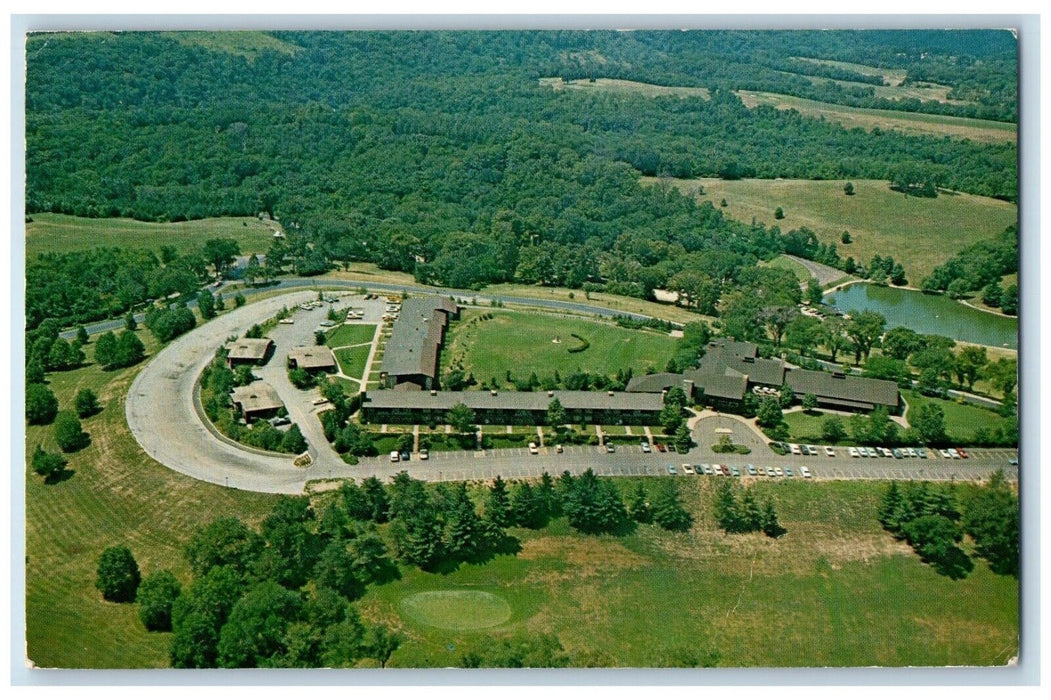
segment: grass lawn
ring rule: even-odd
[[[935,404],[941,407],[945,415],[946,432],[953,441],[968,445],[976,428],[984,426],[991,431],[1005,424],[1009,421],[994,411],[970,404],[960,404],[953,400],[949,400],[927,397],[915,391],[905,391],[902,396],[909,405],[906,415],[907,419],[924,404]]]
[[[209,50],[223,52],[245,57],[251,61],[264,51],[273,51],[291,56],[301,50],[298,46],[283,41],[265,32],[256,31],[180,31],[178,32],[164,32],[163,36],[173,39],[184,45],[199,47]]]
[[[811,444],[818,443],[824,444],[826,442],[822,436],[822,423],[831,415],[837,415],[841,420],[845,429],[848,433],[848,437],[839,443],[833,443],[847,445],[854,444],[849,435],[849,416],[836,414],[828,414],[818,409],[812,415],[802,411],[797,411],[784,414],[783,419],[789,430],[789,441]]]
[[[535,313],[497,310],[468,310],[464,311],[462,319],[451,326],[442,355],[443,372],[451,365],[459,363],[479,381],[487,381],[493,376],[502,382],[509,370],[515,378],[527,379],[533,371],[540,377],[551,376],[556,369],[563,377],[578,370],[613,375],[620,369],[631,368],[635,374],[643,374],[649,366],[662,370],[673,353],[677,340],[667,335],[651,331],[623,329],[611,323]],[[582,344],[572,332],[588,340],[589,346],[581,352],[570,353],[568,349],[578,347]],[[494,318],[480,321],[480,314],[492,312]]]
[[[757,220],[787,231],[805,226],[813,230],[822,243],[835,243],[841,257],[853,256],[855,260],[868,261],[875,255],[892,255],[903,263],[910,284],[917,286],[934,268],[974,242],[992,237],[1017,221],[1017,205],[993,199],[963,194],[940,196],[934,199],[907,197],[890,190],[887,181],[853,180],[856,195],[846,196],[843,191],[844,181],[772,180],[735,180],[706,179],[670,181],[686,193],[696,194],[702,185],[706,194],[697,196],[699,200],[710,200],[718,207],[722,198],[727,200],[726,214],[741,221]],[[852,244],[842,244],[841,235],[844,230],[851,232]],[[774,210],[781,206],[786,217],[778,222],[774,218]],[[643,182],[657,182],[656,178],[644,178]]]
[[[785,110],[794,109],[807,116],[822,118],[848,129],[859,128],[870,130],[877,127],[885,131],[898,131],[912,135],[948,136],[982,142],[1015,142],[1017,138],[1016,124],[960,117],[890,110],[858,108],[774,93],[739,90],[735,92],[749,108],[765,105]]]
[[[351,348],[345,348],[334,351],[335,356],[343,373],[349,377],[360,379],[362,377],[371,346],[365,345]]]
[[[790,271],[798,278],[801,283],[805,283],[813,277],[803,265],[796,261],[783,255],[779,255],[766,264],[770,267],[784,269]]]
[[[185,585],[191,577],[181,551],[195,528],[217,517],[234,514],[255,525],[271,508],[275,497],[209,485],[165,468],[146,455],[127,429],[122,401],[139,366],[109,373],[90,365],[47,376],[62,408],[72,408],[75,392],[84,387],[95,389],[105,410],[82,423],[92,439],[91,446],[67,457],[71,477],[50,486],[26,467],[26,616],[28,656],[38,667],[93,668],[167,667],[169,634],[147,633],[138,618],[137,606],[106,603],[94,586],[98,557],[106,547],[124,543],[130,547],[144,576],[169,568]],[[26,426],[26,452],[41,444],[49,451],[57,451],[51,426]],[[139,333],[151,355],[159,346],[149,333]],[[94,346],[88,345],[85,353],[91,358]]]
[[[326,343],[329,347],[334,348],[365,343],[371,343],[375,334],[376,325],[372,324],[343,324],[326,333]]]
[[[575,665],[666,666],[685,653],[716,649],[720,666],[803,666],[1004,664],[1018,649],[1017,580],[992,574],[981,560],[969,577],[956,582],[938,575],[905,546],[883,531],[876,520],[876,509],[885,484],[864,482],[781,482],[756,484],[760,500],[771,494],[787,534],[776,541],[759,534],[728,536],[717,530],[710,516],[713,482],[699,479],[679,481],[680,494],[696,521],[689,533],[673,534],[646,525],[624,538],[582,536],[571,531],[562,519],[539,531],[512,530],[522,543],[518,556],[499,556],[486,563],[465,565],[448,574],[431,574],[403,567],[401,580],[369,590],[360,604],[365,618],[391,624],[405,640],[388,665],[398,667],[458,665],[462,655],[506,636],[555,634]],[[475,598],[485,605],[464,608],[457,619],[449,611]],[[634,488],[636,478],[616,481],[626,495]],[[650,489],[656,481],[641,480]],[[922,590],[923,606],[915,604]]]
[[[120,218],[106,219],[94,219],[47,213],[31,214],[32,222],[26,224],[26,256],[31,259],[40,253],[51,252],[60,253],[102,247],[143,248],[158,251],[162,245],[173,245],[181,254],[196,249],[212,238],[233,238],[238,242],[242,254],[264,253],[271,244],[273,232],[269,224],[253,217],[214,218],[172,223],[152,223]]]

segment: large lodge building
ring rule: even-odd
[[[502,425],[534,425],[546,423],[547,408],[556,398],[566,411],[568,423],[650,425],[659,423],[665,392],[672,387],[680,386],[691,400],[723,410],[737,411],[749,392],[762,397],[777,393],[784,386],[790,387],[796,399],[812,393],[820,406],[839,410],[870,411],[881,405],[894,414],[901,410],[900,396],[895,382],[790,367],[781,359],[759,358],[756,344],[719,339],[710,342],[698,367],[680,374],[662,373],[631,378],[625,392],[577,391],[522,392],[506,391],[438,391],[439,354],[450,319],[459,316],[459,307],[448,298],[432,296],[405,300],[388,342],[380,372],[382,390],[365,393],[362,408],[363,418],[370,422],[400,424],[442,424],[452,406],[463,404],[473,410],[478,423]]]

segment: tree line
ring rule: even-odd
[[[1005,481],[1002,471],[997,471],[985,485],[970,489],[962,495],[954,485],[940,486],[926,482],[890,483],[879,505],[879,520],[883,527],[897,538],[907,541],[925,562],[929,563],[941,574],[955,579],[965,577],[974,569],[974,563],[960,545],[965,533],[972,538],[976,554],[986,559],[994,573],[1019,576],[1019,509],[1017,496]]]

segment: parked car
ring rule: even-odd
[[[948,448],[948,452],[951,459],[961,459],[960,454],[957,449],[953,448]]]
[[[606,453],[614,453],[615,451],[615,447],[613,443],[606,443],[605,448]]]
[[[419,450],[419,459],[425,461],[429,459],[429,454],[428,449],[424,448]]]
[[[1012,466],[1018,466],[1019,462],[1017,457],[1013,457],[1008,459],[1008,464]]]
[[[799,468],[803,478],[811,478],[811,474],[807,466],[800,466]]]
[[[673,465],[667,465],[667,470],[670,475],[675,475],[677,474],[676,467]]]
[[[947,459],[951,459],[953,457],[952,456],[948,449],[939,449],[939,453],[943,458]]]
[[[796,444],[790,444],[789,446],[791,454],[796,455],[801,455],[802,453],[800,446]]]
[[[808,450],[810,455],[815,456],[819,454],[817,447],[813,445],[808,445],[806,446]]]
[[[784,473],[781,467],[774,467],[774,475],[780,477],[784,475]]]
[[[396,451],[391,451],[389,456],[390,462],[395,463],[400,461],[400,457],[399,452],[395,450]]]
[[[786,477],[793,477],[794,475],[792,470],[789,466],[784,468],[784,473]]]
[[[970,457],[968,455],[963,448],[956,448],[957,453],[959,454],[961,458],[966,459]]]
[[[740,477],[741,475],[739,468],[736,466],[732,466],[731,468],[731,472],[732,476],[736,477]]]
[[[401,461],[410,461],[410,453],[406,450],[402,450],[400,453],[400,457]]]
[[[750,464],[748,464],[746,468],[750,476],[755,476],[757,475],[757,471],[754,465]]]
[[[685,463],[684,462],[681,466],[683,473],[691,475],[695,474],[695,470],[693,469],[692,465]]]
[[[536,442],[530,442],[528,445],[528,450],[531,455],[538,455],[538,448]]]
[[[824,449],[825,455],[829,457],[835,457],[836,453],[834,449],[833,448],[829,446],[825,446]]]
[[[858,458],[859,454],[858,450],[854,447],[848,447],[848,451],[849,455],[853,458]]]
[[[916,451],[919,458],[923,459],[927,459],[928,457],[926,450],[924,448],[920,447],[921,448],[916,448]]]
[[[662,443],[655,443],[655,446],[658,451],[658,452],[662,453],[666,452],[666,448],[664,444]]]
[[[563,446],[561,444],[557,444],[555,447],[555,452],[560,454],[564,452]]]
[[[645,441],[641,443],[641,448],[644,453],[651,453],[652,449],[650,445],[651,444]]]
[[[904,455],[901,449],[894,448],[896,449],[892,450],[892,454],[895,459],[901,459],[905,456]]]

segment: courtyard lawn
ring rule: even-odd
[[[643,374],[649,369],[662,370],[673,354],[677,340],[665,334],[646,330],[630,330],[608,323],[589,319],[513,311],[468,309],[463,312],[463,318],[450,328],[442,355],[442,373],[452,366],[458,366],[481,382],[494,377],[501,383],[505,382],[508,372],[516,379],[525,380],[534,372],[541,378],[552,376],[556,370],[563,378],[579,370],[613,376],[620,370],[631,369],[634,374]],[[586,345],[586,349],[570,352]]]
[[[358,379],[362,378],[370,349],[370,345],[362,345],[357,347],[343,348],[334,351],[334,354],[344,375]]]
[[[795,411],[783,414],[783,421],[788,427],[789,432],[788,441],[797,443],[818,444],[823,444],[827,442],[822,436],[822,425],[826,419],[833,415],[839,417],[843,424],[848,436],[838,443],[829,443],[834,444],[851,445],[855,443],[849,435],[849,415],[827,413],[819,409],[810,413],[803,411]]]
[[[335,348],[366,343],[371,343],[375,334],[375,324],[343,324],[326,333],[326,344],[331,348]]]
[[[967,445],[971,440],[976,428],[981,427],[991,430],[1007,425],[1009,420],[994,411],[970,404],[960,404],[953,400],[949,400],[927,397],[916,391],[905,391],[903,396],[909,407],[905,417],[913,416],[923,404],[934,404],[941,407],[945,415],[946,432],[952,441]]]

